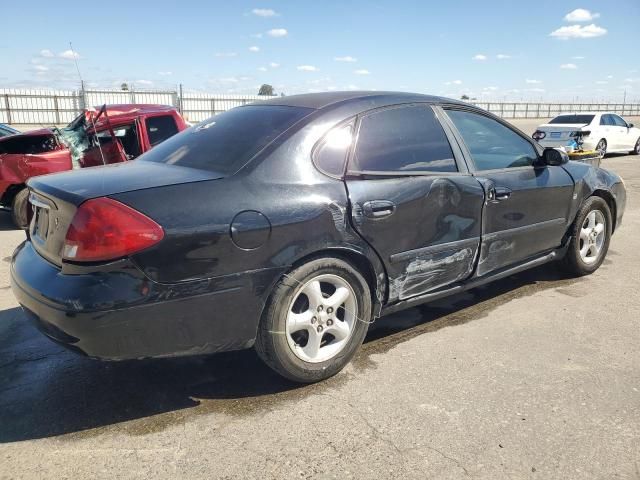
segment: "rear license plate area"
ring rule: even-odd
[[[41,207],[34,207],[34,212],[33,227],[31,232],[31,236],[36,238],[42,242],[45,242],[48,236],[49,224],[49,209]]]

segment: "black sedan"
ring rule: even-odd
[[[620,226],[626,197],[623,181],[612,172],[568,160],[562,151],[545,149],[504,121],[480,109],[445,98],[403,93],[352,92],[291,96],[235,108],[176,135],[133,162],[35,178],[28,183],[34,212],[27,238],[13,254],[11,269],[12,288],[24,311],[47,336],[84,355],[111,360],[201,354],[254,347],[265,362],[282,375],[299,382],[314,382],[335,374],[348,363],[364,339],[369,323],[376,317],[474,287],[556,259],[572,275],[592,274],[605,259],[612,233]]]

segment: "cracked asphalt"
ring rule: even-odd
[[[0,212],[0,478],[327,478],[549,479],[640,479],[640,297],[638,293],[640,260],[640,156],[611,156],[602,163],[624,177],[630,198],[622,227],[614,235],[606,262],[596,274],[578,279],[562,277],[552,266],[539,268],[466,293],[377,320],[358,355],[346,370],[324,383],[301,387],[282,380],[261,364],[252,350],[202,358],[115,363],[104,363],[80,357],[50,342],[24,320],[8,285],[9,256],[25,235],[13,229],[7,214]]]

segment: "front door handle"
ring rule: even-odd
[[[376,219],[385,217],[390,215],[394,213],[395,209],[395,205],[393,202],[386,200],[374,200],[372,201],[368,201],[363,204],[363,212],[365,216]]]
[[[489,201],[493,201],[496,202],[506,200],[509,198],[512,192],[509,188],[503,187],[492,187],[488,193],[488,197]]]

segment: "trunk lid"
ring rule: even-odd
[[[570,140],[572,131],[573,132],[582,130],[589,125],[587,124],[545,124],[538,126],[537,130],[540,131],[547,133],[546,134],[545,140]]]
[[[30,202],[33,206],[33,215],[29,228],[29,235],[34,247],[44,258],[57,265],[62,265],[62,251],[67,231],[78,206],[87,199],[114,195],[120,193],[171,185],[220,179],[224,176],[214,172],[158,163],[135,160],[135,161],[72,171],[33,178],[27,183],[31,191]],[[168,200],[160,198],[160,202]]]

